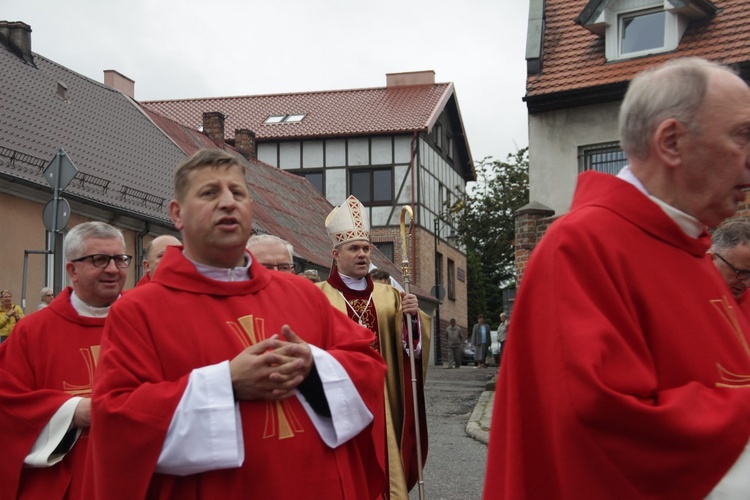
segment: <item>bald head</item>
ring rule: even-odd
[[[169,235],[163,235],[154,239],[148,247],[142,264],[145,272],[152,278],[168,246],[180,246],[181,242],[176,237]]]

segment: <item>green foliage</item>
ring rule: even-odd
[[[467,312],[468,316],[466,324],[470,327],[475,323],[479,314],[485,314],[487,310],[487,299],[485,291],[487,286],[482,270],[481,259],[479,255],[473,250],[467,249],[467,276],[469,285],[467,292],[468,309]]]
[[[456,203],[450,209],[459,240],[465,245],[467,252],[467,272],[469,279],[469,325],[473,324],[478,314],[483,312],[493,328],[502,309],[502,289],[514,285],[515,273],[515,225],[514,212],[529,202],[528,159],[528,147],[509,155],[505,161],[494,160],[490,156],[474,164],[478,180],[472,188],[462,191]]]

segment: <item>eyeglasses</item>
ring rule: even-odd
[[[277,270],[283,272],[294,272],[295,268],[294,264],[271,264],[261,263],[261,265],[267,269],[272,270]]]
[[[93,254],[72,260],[71,262],[80,262],[87,259],[90,259],[93,265],[98,268],[108,268],[110,261],[114,260],[116,267],[121,269],[128,268],[132,260],[132,256],[126,255]]]
[[[736,275],[737,280],[744,281],[750,278],[750,271],[746,270],[740,270],[728,262],[727,260],[717,253],[714,253],[717,257],[729,267]]]

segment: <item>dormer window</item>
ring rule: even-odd
[[[612,61],[671,51],[677,48],[686,29],[692,21],[706,19],[716,14],[717,8],[708,0],[590,0],[576,20],[577,24],[604,38],[606,60]]]
[[[620,45],[619,52],[621,57],[631,57],[640,53],[645,53],[659,51],[663,51],[665,44],[665,11],[653,11],[639,12],[620,15],[619,22],[619,39]]]

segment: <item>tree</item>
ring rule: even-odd
[[[467,324],[472,324],[479,312],[483,312],[492,322],[496,321],[503,309],[502,289],[515,285],[515,211],[529,201],[528,170],[528,148],[522,148],[514,154],[509,154],[504,162],[488,157],[474,164],[478,180],[475,185],[461,192],[456,203],[451,206],[452,220],[460,241],[467,249],[467,272],[470,279],[469,311],[474,315]],[[482,289],[474,291],[475,286]]]

